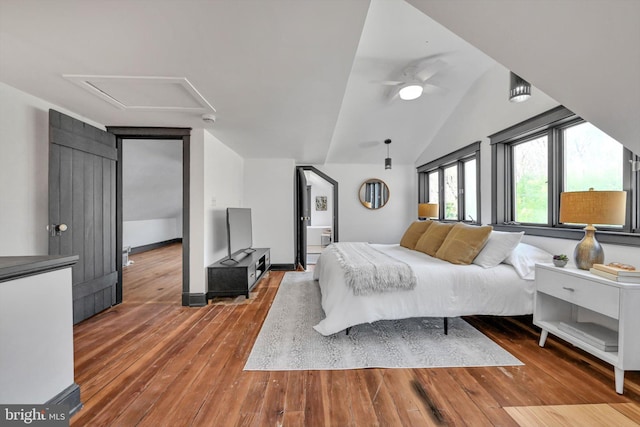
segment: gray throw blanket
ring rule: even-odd
[[[411,267],[405,263],[373,248],[367,243],[339,242],[331,244],[326,250],[333,252],[345,272],[345,282],[353,291],[354,295],[368,295],[377,293],[401,290],[410,290],[415,288],[417,280]]]

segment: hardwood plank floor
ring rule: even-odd
[[[474,316],[465,319],[523,362],[525,366],[472,368],[404,369],[374,369],[331,371],[246,372],[242,370],[285,272],[269,272],[255,289],[250,300],[227,299],[199,308],[181,307],[181,246],[175,245],[130,256],[134,263],[124,271],[124,302],[74,327],[76,381],[80,386],[84,408],[70,420],[73,426],[325,426],[560,425],[596,425],[613,412],[625,422],[640,425],[640,372],[627,372],[623,397],[615,393],[613,371],[611,366],[551,336],[544,349],[537,346],[539,331],[531,323],[531,317],[496,317]]]

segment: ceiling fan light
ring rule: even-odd
[[[415,85],[409,85],[404,87],[399,90],[399,97],[403,100],[412,100],[416,99],[422,95],[423,91],[423,87],[420,85],[413,84]]]

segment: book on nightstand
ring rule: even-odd
[[[618,333],[599,324],[587,322],[560,322],[558,326],[559,329],[605,352],[613,352],[618,350]]]
[[[640,275],[637,276],[633,275],[620,275],[609,272],[593,267],[589,271],[593,274],[612,280],[622,283],[627,283],[640,284]]]
[[[619,276],[637,277],[640,278],[640,270],[631,269],[631,270],[612,266],[610,265],[599,264],[595,263],[592,268]],[[634,267],[629,267],[632,268]]]

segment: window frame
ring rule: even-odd
[[[583,226],[567,225],[559,222],[559,199],[564,187],[564,149],[564,129],[586,122],[565,107],[560,106],[490,136],[492,159],[492,216],[491,221],[494,228],[507,231],[524,231],[529,235],[580,240],[584,236]],[[512,147],[545,134],[548,138],[548,224],[537,224],[517,223],[512,220],[515,216],[512,189],[514,185],[513,178],[513,161],[511,153]],[[631,162],[640,158],[623,145],[623,190],[627,192],[626,223],[622,228],[598,227],[598,238],[599,242],[635,246],[640,246],[640,209],[638,208],[640,183],[640,172],[633,172]]]
[[[481,186],[480,178],[481,174],[480,141],[476,142],[430,162],[420,166],[417,168],[418,178],[418,202],[423,203],[434,202],[429,199],[429,175],[434,172],[437,172],[438,182],[438,201],[439,221],[446,222],[463,222],[475,224],[481,224]],[[444,192],[444,169],[455,165],[457,166],[458,195],[458,212],[457,219],[445,219]],[[474,221],[466,219],[465,192],[465,163],[472,160],[476,160],[476,210],[478,218],[474,218]]]
[[[508,145],[506,155],[507,169],[510,179],[505,184],[506,191],[508,191],[507,199],[508,203],[506,207],[506,217],[508,222],[514,222],[515,214],[515,205],[514,200],[516,197],[516,188],[514,176],[515,171],[514,166],[514,161],[513,148],[517,146],[545,136],[547,137],[547,177],[551,176],[551,166],[553,157],[551,152],[552,144],[548,132],[537,132],[516,140],[512,142]],[[547,192],[547,207],[548,211],[546,224],[534,223],[520,223],[524,225],[537,226],[548,226],[552,221],[549,211],[550,201],[549,196],[551,192],[549,180],[548,179]],[[504,180],[507,180],[506,175]]]

